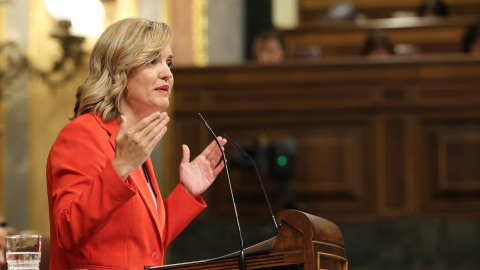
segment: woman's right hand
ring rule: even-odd
[[[116,138],[115,157],[112,163],[113,166],[121,178],[125,181],[131,172],[145,162],[150,155],[153,149],[166,133],[167,129],[166,125],[170,120],[166,112],[155,112],[146,117],[135,125],[127,129],[127,120],[122,114],[120,117],[120,127]]]

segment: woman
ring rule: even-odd
[[[168,114],[159,111],[167,108],[173,84],[173,76],[170,70],[173,58],[169,44],[170,30],[166,24],[140,19],[129,18],[115,23],[106,29],[93,48],[90,63],[90,73],[84,84],[78,88],[73,120],[62,129],[50,152],[47,164],[47,184],[49,204],[51,243],[50,269],[143,269],[143,265],[162,265],[165,248],[206,205],[200,196],[211,184],[225,165],[219,162],[221,153],[214,141],[200,155],[191,162],[189,148],[183,144],[183,155],[180,167],[180,182],[167,199],[163,200],[157,185],[149,155],[154,147],[162,138],[167,130]],[[227,141],[219,138],[222,146]]]

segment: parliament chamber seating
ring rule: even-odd
[[[480,16],[480,0],[443,0],[449,11],[449,17],[415,17],[416,11],[423,1],[419,0],[394,0],[390,1],[360,0],[351,1],[355,6],[362,18],[352,21],[326,20],[326,12],[338,1],[330,0],[325,1],[307,0],[299,0],[298,10],[299,24],[296,28],[283,31],[287,47],[287,53],[295,60],[295,55],[301,55],[308,51],[317,50],[321,51],[321,59],[327,59],[356,56],[360,55],[368,35],[374,31],[379,30],[384,31],[394,45],[405,45],[422,54],[457,53],[461,51],[463,38],[469,26],[477,23]],[[393,17],[395,12],[410,12],[410,17]]]
[[[472,17],[462,18],[427,18],[412,17],[408,18],[398,18],[376,19],[359,22],[335,21],[304,24],[295,29],[282,31],[286,43],[288,55],[294,55],[305,48],[318,48],[321,52],[321,59],[328,59],[341,58],[361,55],[365,43],[369,34],[378,30],[384,31],[393,45],[409,45],[415,47],[420,54],[431,54],[454,53],[462,52],[462,42],[469,26],[477,23],[477,18]]]

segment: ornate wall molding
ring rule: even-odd
[[[192,25],[193,57],[193,61],[196,66],[204,66],[208,64],[208,6],[208,0],[197,0],[192,2]]]
[[[25,53],[17,43],[9,41],[4,43],[0,44],[0,99],[2,99],[6,85],[15,83],[15,81],[19,79],[19,75],[24,72],[28,66],[28,61]]]

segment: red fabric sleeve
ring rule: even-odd
[[[185,189],[182,184],[178,184],[167,199],[164,202],[166,217],[166,223],[164,235],[164,247],[166,248],[178,235],[207,205],[200,196],[193,198]]]

